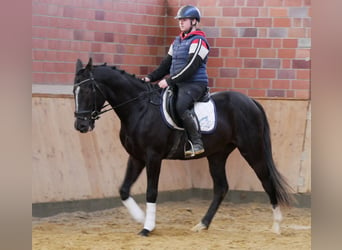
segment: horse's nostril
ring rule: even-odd
[[[88,122],[87,124],[83,124],[85,123],[78,121],[80,120],[76,120],[74,124],[75,129],[82,133],[85,133],[89,131],[89,126]]]

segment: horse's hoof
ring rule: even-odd
[[[199,223],[191,229],[191,231],[198,232],[203,231],[201,230],[206,230],[209,228],[201,222]]]
[[[149,236],[150,231],[146,229],[144,229],[140,231],[139,234],[141,236],[145,237]]]
[[[281,234],[280,225],[279,223],[275,222],[272,227],[272,232],[273,232],[279,235]]]

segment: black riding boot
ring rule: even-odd
[[[188,150],[185,151],[185,157],[195,156],[195,155],[203,153],[204,151],[203,143],[201,139],[201,135],[199,131],[199,125],[197,120],[194,114],[189,110],[186,110],[181,118],[182,119],[184,128],[186,131],[192,144],[192,148]]]

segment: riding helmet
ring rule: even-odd
[[[201,15],[199,9],[197,7],[189,5],[185,5],[187,6],[182,6],[178,11],[177,16],[175,16],[175,19],[187,18],[191,18],[196,19],[199,23],[200,21]]]

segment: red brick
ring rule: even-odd
[[[219,27],[233,27],[234,25],[235,20],[234,17],[228,17],[222,16],[224,17],[220,17],[216,19],[217,25]],[[203,23],[205,23],[204,21]]]
[[[293,66],[293,68],[298,69],[310,69],[311,67],[311,61],[309,60],[293,60],[292,64]]]
[[[237,77],[238,71],[238,70],[234,68],[228,68],[230,69],[223,68],[225,69],[220,69],[220,77],[235,77],[233,78]]]
[[[263,58],[273,58],[277,57],[277,50],[275,49],[258,49],[258,57]]]
[[[288,17],[288,9],[286,8],[270,8],[270,13],[271,17]],[[281,6],[280,4],[279,6]]]
[[[264,58],[266,59],[263,59],[262,67],[265,68],[280,68],[281,64],[281,60],[279,59],[270,59]]]
[[[233,47],[233,43],[234,39],[232,38],[216,38],[215,41],[216,41],[215,46],[220,47]]]
[[[255,18],[255,27],[272,27],[272,19],[270,18]]]
[[[219,78],[215,80],[215,87],[219,87],[232,88],[233,86],[233,79],[225,78]]]
[[[230,7],[228,8],[223,8],[223,16],[231,16],[238,17],[239,15],[240,8]]]
[[[256,78],[257,70],[255,69],[240,69],[239,72],[239,77],[242,78]]]
[[[273,80],[272,83],[272,88],[277,89],[289,89],[290,87],[290,81],[288,80]]]
[[[201,1],[201,6],[207,6],[212,7],[210,6],[215,6],[217,1],[215,0],[207,0],[202,2]]]
[[[266,89],[270,88],[271,84],[270,86],[270,80],[266,79],[254,79],[253,82],[253,86],[252,86],[253,88],[262,89]]]
[[[236,0],[235,6],[236,5],[237,6],[241,6],[245,7],[245,0]]]
[[[302,18],[293,18],[293,27],[303,27],[303,25],[302,22],[303,24]]]
[[[244,62],[244,67],[247,68],[260,68],[261,66],[261,59],[245,59]]]
[[[209,76],[218,77],[219,77],[219,69],[216,67],[212,68],[214,67],[208,67],[207,70]],[[160,64],[160,61],[159,62]]]
[[[267,39],[255,38],[254,41],[254,47],[257,48],[271,48],[272,46],[272,39]]]
[[[235,47],[248,47],[248,48],[252,47],[252,39],[248,38],[236,38],[235,41]]]
[[[264,18],[269,17],[269,8],[259,8],[259,17]]]
[[[257,28],[241,28],[240,31],[240,36],[243,37],[257,37]]]
[[[238,27],[252,27],[254,22],[253,23],[254,18],[246,17],[238,17],[236,18],[235,19],[235,26]]]
[[[237,57],[239,52],[239,49],[235,48],[221,48],[221,56],[224,57]]]
[[[289,98],[294,98],[295,96],[295,91],[293,90],[286,90],[286,97]]]
[[[296,90],[295,93],[295,97],[298,99],[309,99],[310,97],[310,91],[308,90]]]
[[[212,18],[207,15],[205,16],[207,17],[202,17],[204,18],[200,21],[203,23],[205,23],[205,26],[210,27],[215,27],[217,26],[216,21],[217,18],[215,17],[216,18],[212,17]],[[204,13],[203,15],[205,15]]]
[[[241,68],[243,64],[243,60],[240,58],[226,58],[225,61],[225,65],[226,67],[230,67]]]
[[[292,68],[292,60],[287,59],[283,59],[285,60],[282,60],[282,67],[283,69]]]
[[[240,48],[239,51],[239,56],[242,57],[256,57],[257,55],[257,51],[256,49],[248,48]]]
[[[265,2],[265,6],[278,6],[276,7],[281,6],[283,5],[283,0],[264,0]]]
[[[309,70],[301,70],[297,71],[297,79],[304,79],[302,80],[306,79],[310,79],[311,77],[311,71]]]
[[[298,46],[298,39],[284,39],[282,40],[283,44],[283,48],[297,48]]]
[[[248,17],[256,17],[258,16],[259,10],[258,8],[242,8],[241,11],[241,16]]]
[[[281,58],[295,58],[296,52],[296,50],[294,49],[279,49],[278,52],[278,57]]]
[[[251,88],[252,84],[252,83],[251,79],[235,79],[234,82],[234,87],[237,88]]]
[[[222,28],[221,33],[222,37],[237,37],[238,35],[238,29],[234,28]]]
[[[285,91],[283,90],[274,90],[271,89],[267,90],[267,96],[270,97],[285,97]]]
[[[73,7],[68,6],[64,6],[63,11],[63,16],[66,17],[74,17],[75,12],[75,8]]]
[[[282,46],[282,39],[273,39],[273,43],[272,47],[275,48],[281,48]]]
[[[302,5],[302,0],[284,0],[284,6],[295,7],[303,6]]]
[[[224,65],[224,59],[222,58],[210,58],[208,61],[208,67],[223,67]]]
[[[293,80],[292,83],[292,88],[295,89],[309,89],[310,87],[310,81],[302,80]]]
[[[259,69],[258,72],[258,78],[275,78],[276,76],[276,70],[270,69]]]
[[[305,58],[303,59],[310,58],[311,53],[310,50],[311,49],[297,49],[295,54],[295,58],[299,59],[300,58]]]
[[[288,37],[301,38],[302,38],[306,37],[306,29],[304,28],[290,28],[288,31]]]
[[[277,79],[295,79],[295,70],[279,70],[278,73],[277,77],[279,78]]]
[[[264,6],[264,1],[262,0],[247,0],[247,6],[257,6],[259,7]]]
[[[253,97],[265,97],[266,95],[266,90],[264,89],[248,89],[248,96]]]
[[[291,19],[289,18],[274,18],[273,23],[273,27],[291,27]]]
[[[219,57],[220,56],[220,52],[219,48],[211,48],[209,54],[210,57]]]
[[[221,15],[221,12],[222,8],[218,7],[211,7],[209,8],[204,8],[200,9],[203,11],[201,13],[203,17],[203,20],[205,20],[204,24],[208,25],[208,18],[206,17],[217,17]]]
[[[234,6],[235,4],[235,0],[222,0],[218,1],[219,6]]]

